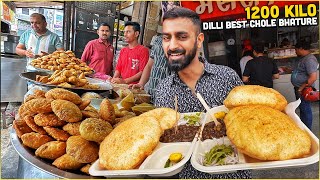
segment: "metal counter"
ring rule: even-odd
[[[27,63],[27,60],[24,58],[15,58],[1,57],[1,102],[23,102],[23,98],[27,91],[27,82],[21,78],[19,76],[20,73],[24,71]]]

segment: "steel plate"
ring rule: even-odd
[[[104,88],[96,89],[87,89],[79,87],[70,88],[62,87],[56,85],[52,85],[44,83],[43,83],[36,81],[36,75],[46,76],[51,74],[47,72],[24,72],[20,74],[20,77],[37,85],[42,86],[48,87],[50,88],[54,88],[58,87],[70,90],[71,91],[75,92],[79,94],[81,94],[85,92],[95,92],[99,93],[107,91],[111,91],[112,90],[112,86],[111,84],[103,87]],[[97,80],[90,78],[86,77],[90,83],[96,83],[97,81]]]
[[[100,177],[95,177],[83,174],[82,172],[78,171],[71,172],[62,170],[55,167],[56,166],[51,165],[50,160],[46,161],[35,156],[34,151],[34,150],[24,146],[21,141],[18,137],[15,131],[11,126],[10,128],[10,139],[13,146],[15,150],[16,150],[20,157],[35,167],[47,173],[60,178],[81,179],[87,179],[98,178]]]

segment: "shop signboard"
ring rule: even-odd
[[[260,7],[266,6],[270,7],[275,5],[279,8],[283,8],[287,5],[297,5],[313,3],[320,3],[317,1],[263,1],[181,1],[181,6],[192,10],[198,13],[202,21],[217,20],[222,20],[227,18],[230,19],[230,17],[238,18],[242,18],[246,17],[245,8],[248,7],[257,7],[262,8]]]

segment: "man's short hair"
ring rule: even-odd
[[[133,26],[133,30],[136,31],[138,31],[140,34],[140,24],[136,22],[129,21],[125,23],[125,27],[128,26]]]
[[[190,19],[197,28],[198,32],[197,33],[198,35],[201,31],[201,21],[199,15],[195,12],[189,9],[181,7],[176,7],[164,13],[162,22],[163,22],[167,19],[184,18]]]
[[[253,50],[257,52],[258,53],[263,53],[264,51],[264,46],[265,42],[262,40],[257,40],[253,42]]]
[[[29,16],[31,17],[40,17],[42,21],[43,20],[45,23],[46,21],[45,15],[44,17],[42,14],[38,13],[34,13]]]
[[[305,50],[310,50],[311,46],[309,42],[305,40],[299,40],[295,46],[296,50],[297,49],[301,48]]]
[[[109,24],[104,22],[103,22],[99,24],[98,29],[102,26],[107,26],[111,32],[111,28]]]

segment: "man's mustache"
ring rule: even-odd
[[[185,52],[185,50],[181,49],[177,49],[173,51],[172,50],[168,50],[167,54],[169,55],[174,54],[184,54]]]

